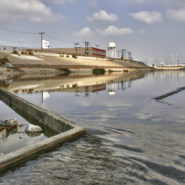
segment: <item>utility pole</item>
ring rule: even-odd
[[[89,48],[88,47],[90,43],[88,42],[84,42],[85,44],[85,55],[88,56],[89,54]]]
[[[42,35],[41,36],[41,53],[43,50],[43,35],[46,33],[44,32],[39,32],[38,34]]]
[[[131,61],[132,61],[132,53],[128,51],[127,53],[128,55],[128,60]]]
[[[126,49],[122,49],[121,52],[121,59],[124,59],[122,60],[126,59]]]
[[[76,57],[78,54],[79,43],[74,43],[74,47],[76,51]]]
[[[121,50],[118,50],[117,53],[117,58],[120,59],[121,57],[120,58]]]
[[[97,44],[95,45],[97,50],[95,51],[97,51],[96,54],[97,58],[99,55],[98,54],[99,44]]]

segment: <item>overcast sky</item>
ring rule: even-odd
[[[0,45],[11,45],[31,47],[40,47],[40,38],[38,32],[45,31],[45,39],[50,41],[51,47],[73,47],[73,42],[80,42],[83,47],[83,41],[89,41],[92,47],[99,43],[101,48],[106,49],[109,42],[116,42],[118,49],[126,49],[132,51],[134,58],[141,59],[151,56],[160,55],[176,54],[184,55],[185,45],[185,0],[0,0]]]

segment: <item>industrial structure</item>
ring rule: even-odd
[[[127,49],[117,50],[116,45],[116,43],[112,42],[111,41],[108,45],[108,58],[111,59],[116,59],[127,60],[132,61],[132,54],[131,52],[126,50]]]
[[[116,44],[117,43],[111,42],[110,42],[108,46],[108,57],[111,59],[117,58]]]
[[[85,56],[96,57],[105,58],[106,56],[106,50],[101,49],[93,47],[88,47],[87,44],[85,48],[83,47],[79,47],[77,42],[76,44],[75,42],[75,47],[73,48],[51,48],[47,49],[47,52],[56,53],[63,54],[72,55],[74,54],[78,56]]]

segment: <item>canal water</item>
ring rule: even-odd
[[[0,131],[0,155],[3,155],[14,151],[35,143],[44,139],[48,137],[43,133],[26,133],[25,131],[26,127],[31,123],[22,117],[17,113],[15,112],[9,107],[4,103],[1,100],[0,102],[0,120],[4,120],[3,121],[12,119],[16,119],[18,123],[19,126],[12,129],[2,128],[1,126]]]
[[[185,184],[185,103],[184,99],[185,91],[175,94],[160,101],[155,101],[154,97],[167,93],[185,85],[185,72],[160,72],[141,74],[126,75],[97,77],[88,76],[80,77],[62,77],[61,79],[41,80],[30,81],[22,80],[15,81],[6,88],[21,97],[25,99],[50,110],[68,119],[73,121],[87,129],[87,134],[78,140],[63,145],[50,152],[41,155],[33,160],[29,161],[22,165],[5,173],[0,176],[0,184],[32,184],[36,185],[45,184],[106,184],[157,184],[166,185]]]

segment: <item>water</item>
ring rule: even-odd
[[[88,132],[87,135],[73,142],[67,143],[60,147],[50,152],[41,155],[35,159],[30,161],[15,169],[13,169],[1,175],[0,184],[106,184],[179,184],[185,184],[185,116],[184,111],[185,107],[184,96],[185,90],[179,93],[169,97],[159,102],[155,101],[153,98],[171,91],[177,88],[185,86],[185,72],[155,72],[157,73],[138,74],[138,79],[134,74],[126,78],[126,76],[92,77],[71,77],[60,79],[33,81],[16,81],[8,87],[18,95],[45,108],[49,109],[73,121],[86,128]],[[27,84],[26,90],[22,87]]]
[[[29,134],[28,135],[25,131],[26,126],[30,124],[30,123],[14,111],[1,101],[0,102],[0,120],[16,119],[18,122],[19,126],[15,128],[10,130],[6,129],[0,130],[0,153],[5,154],[12,152],[16,150],[24,147],[39,141],[43,140],[48,137],[46,137],[43,133]]]

